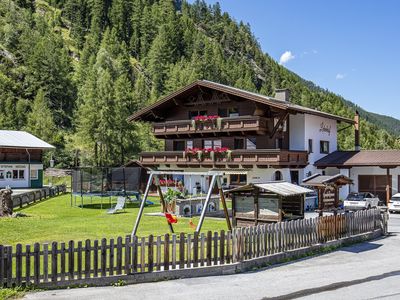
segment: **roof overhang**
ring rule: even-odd
[[[314,174],[314,175],[308,177],[303,180],[302,185],[303,186],[323,187],[327,185],[331,185],[332,184],[340,186],[353,183],[353,180],[346,176],[342,174],[338,174],[331,176],[318,174]]]
[[[302,195],[313,191],[310,189],[283,181],[278,182],[256,183],[252,183],[239,187],[226,191],[224,193],[231,193],[244,192],[251,191],[257,188],[264,191],[273,193],[285,197],[289,196]]]
[[[201,88],[207,88],[224,93],[235,96],[269,106],[278,109],[286,111],[292,114],[301,113],[314,115],[323,117],[333,119],[339,122],[343,122],[351,124],[354,124],[354,120],[347,118],[327,113],[313,109],[297,105],[290,102],[279,100],[274,98],[236,88],[229,86],[205,80],[198,80],[162,98],[154,103],[134,113],[127,119],[129,122],[138,121],[149,121],[151,115],[154,119],[156,115],[154,110],[166,107],[167,103],[174,103],[174,105],[179,105],[176,100],[177,97],[185,95],[197,89],[201,90]]]

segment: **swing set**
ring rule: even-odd
[[[150,171],[149,176],[144,195],[141,201],[140,208],[131,235],[135,237],[143,214],[144,207],[148,197],[150,189],[154,181],[160,200],[160,202],[163,208],[163,212],[166,218],[171,233],[174,233],[173,223],[177,223],[177,217],[167,210],[167,206],[166,203],[160,182],[162,180],[169,175],[177,175],[190,176],[190,188],[193,189],[191,180],[191,176],[201,176],[204,178],[211,178],[206,195],[204,203],[202,206],[200,218],[197,227],[191,220],[189,224],[192,227],[196,227],[195,232],[200,232],[212,195],[213,190],[217,185],[220,200],[222,204],[225,217],[229,231],[233,229],[231,223],[229,216],[224,193],[222,187],[222,178],[226,173],[222,171],[194,172],[168,171]],[[189,193],[193,193],[193,190],[189,191]],[[232,175],[232,172],[228,173]],[[191,197],[188,200],[190,201]]]

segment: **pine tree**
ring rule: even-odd
[[[41,89],[39,89],[33,103],[31,112],[28,115],[27,125],[25,129],[29,132],[48,142],[52,142],[54,139],[56,127],[52,116],[52,112],[48,106],[46,97],[45,92]]]

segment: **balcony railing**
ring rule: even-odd
[[[181,151],[142,152],[140,156],[140,162],[145,165],[173,164],[188,165],[219,165],[223,164],[228,165],[235,165],[239,164],[246,165],[254,165],[291,166],[306,166],[308,163],[308,153],[305,151],[295,151],[275,149],[258,149],[256,150],[232,150],[229,155],[217,156],[204,155],[201,159],[195,155],[188,155]]]
[[[198,133],[202,133],[200,134],[222,132],[220,133],[239,132],[241,131],[246,132],[252,131],[264,134],[268,131],[267,120],[266,118],[257,116],[240,116],[236,117],[229,117],[211,120],[203,122],[190,120],[185,120],[169,121],[161,123],[153,123],[153,133],[157,136],[188,135]]]

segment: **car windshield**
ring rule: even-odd
[[[392,199],[390,200],[396,201],[400,201],[400,196],[396,197],[392,197]]]
[[[349,194],[346,200],[355,201],[363,201],[365,196],[365,194],[363,193],[353,193]]]

